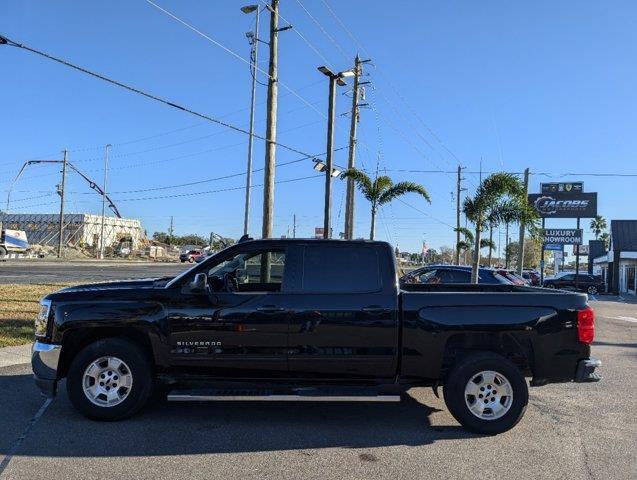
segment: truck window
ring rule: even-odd
[[[364,246],[318,246],[305,247],[303,270],[303,291],[315,293],[355,293],[374,292],[381,289],[380,263],[376,249]]]
[[[280,291],[283,280],[283,275],[285,263],[285,251],[271,250],[273,251],[256,251],[239,253],[233,257],[213,266],[208,272],[209,279],[215,277],[222,279],[225,275],[229,275],[236,279],[239,292],[267,292]]]

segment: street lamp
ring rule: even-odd
[[[317,171],[320,172],[325,172],[327,168],[327,165],[319,160],[314,160],[315,164],[313,168]],[[339,176],[342,173],[340,169],[336,168],[333,168],[331,174],[332,177],[335,178]]]
[[[327,148],[326,163],[324,167],[319,170],[319,164],[323,162],[317,162],[314,168],[320,171],[325,171],[325,197],[323,238],[330,238],[331,220],[331,197],[332,179],[334,175],[333,168],[333,146],[334,134],[333,130],[335,115],[335,95],[336,85],[342,86],[346,85],[344,78],[351,77],[356,74],[351,70],[349,70],[337,73],[333,73],[327,66],[319,66],[318,70],[329,78],[329,96],[327,138]]]
[[[253,137],[254,135],[254,122],[256,99],[256,76],[259,36],[259,5],[247,5],[240,8],[244,14],[250,14],[256,11],[256,22],[254,32],[247,32],[246,35],[251,46],[250,61],[250,66],[252,79],[251,94],[251,101],[249,127],[248,154],[247,165],[244,218],[244,235],[248,235],[249,225],[249,217],[252,176]]]

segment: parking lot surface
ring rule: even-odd
[[[493,437],[466,433],[448,413],[442,400],[435,397],[430,389],[413,389],[401,404],[267,403],[156,403],[130,420],[102,424],[84,419],[70,406],[62,383],[59,396],[49,403],[35,390],[28,365],[0,368],[0,479],[148,478],[152,479],[245,478],[274,479],[322,478],[391,479],[456,478],[637,479],[637,375],[637,305],[611,298],[591,302],[598,314],[597,335],[592,354],[603,360],[602,382],[590,384],[560,384],[531,389],[528,411],[519,425],[507,433]]]
[[[113,261],[71,261],[67,262],[40,260],[26,260],[21,259],[0,262],[0,283],[23,283],[98,282],[169,276],[174,276],[193,265],[187,263],[168,263]]]

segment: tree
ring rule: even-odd
[[[524,244],[524,265],[528,265],[535,268],[540,264],[541,258],[541,240],[537,238],[526,238]],[[515,242],[511,242],[507,247],[507,255],[512,263],[517,266],[519,263],[519,241]]]
[[[604,243],[604,247],[607,251],[609,249],[610,241],[610,235],[608,232],[604,232],[599,236],[599,240],[602,240]]]
[[[590,222],[590,229],[594,234],[596,239],[599,239],[601,234],[607,229],[607,221],[600,215],[596,215]]]
[[[503,172],[498,172],[489,176],[479,185],[473,198],[467,197],[463,204],[463,211],[467,217],[475,225],[475,232],[474,253],[472,269],[472,283],[477,283],[480,258],[481,236],[482,231],[488,224],[490,214],[497,210],[497,205],[508,200],[521,207],[519,213],[525,217],[530,215],[531,210],[525,197],[523,184],[516,176]]]
[[[454,232],[458,232],[465,238],[456,244],[456,248],[457,252],[463,255],[465,265],[467,262],[466,253],[471,250],[474,244],[474,236],[472,232],[468,229],[464,227],[460,227],[458,228],[454,228]]]
[[[497,247],[496,243],[490,238],[488,239],[482,239],[480,242],[480,248],[482,249],[487,248],[489,249],[488,258],[488,264],[489,268],[491,266],[492,258],[492,253]],[[490,233],[491,236],[493,234],[491,233]],[[492,232],[492,228],[491,231]]]
[[[455,257],[455,255],[454,251],[451,247],[445,246],[441,246],[440,249],[440,263],[445,264],[452,264]]]
[[[391,178],[387,176],[378,176],[372,181],[370,177],[362,171],[355,168],[350,168],[341,175],[341,179],[352,178],[363,195],[371,204],[371,217],[370,240],[373,240],[375,236],[375,221],[378,208],[387,203],[395,199],[408,193],[417,193],[430,203],[431,201],[428,193],[423,186],[413,182],[405,181],[394,184]]]

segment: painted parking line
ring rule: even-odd
[[[0,477],[16,453],[35,425],[45,412],[54,399],[48,397],[43,404],[33,417],[30,420],[21,435],[8,450],[4,458],[0,463]]]

